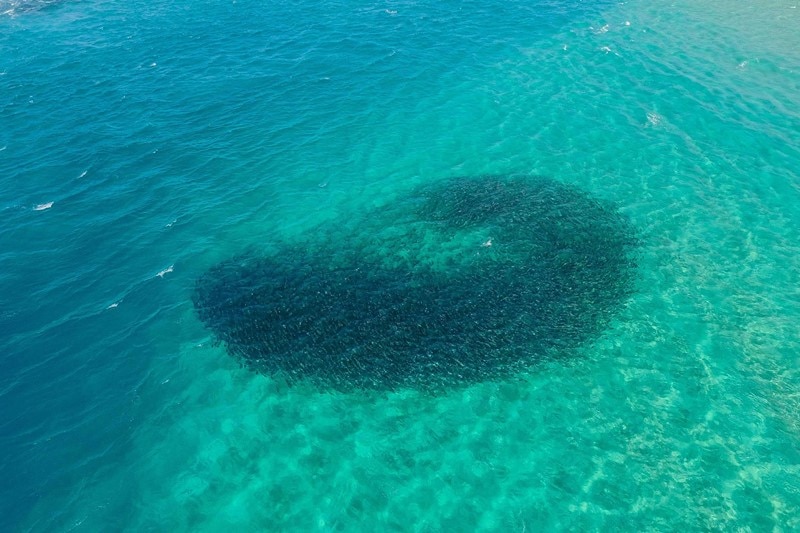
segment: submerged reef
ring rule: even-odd
[[[216,265],[198,279],[192,299],[200,318],[235,357],[254,370],[284,377],[288,381],[309,380],[322,387],[340,390],[416,388],[437,391],[484,380],[499,379],[527,369],[544,358],[562,357],[602,332],[629,296],[633,286],[635,237],[632,226],[622,214],[577,189],[543,177],[519,176],[481,176],[449,179],[423,186],[388,206],[311,235],[305,241],[278,245],[269,252],[251,251]]]

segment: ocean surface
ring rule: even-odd
[[[0,531],[699,531],[797,531],[800,526],[800,11],[796,0],[664,0],[282,1],[0,0]],[[503,343],[449,341],[473,372],[465,378],[448,359],[436,368],[443,385],[427,389],[424,369],[385,383],[386,370],[281,368],[246,364],[248,334],[266,346],[274,340],[307,364],[314,351],[295,349],[296,336],[254,321],[231,331],[231,299],[200,292],[209,275],[249,253],[260,267],[232,274],[260,281],[266,263],[310,300],[310,328],[353,311],[367,330],[322,331],[334,350],[415,357],[442,331],[459,332],[462,322],[432,323],[432,333],[391,344],[386,330],[411,319],[366,319],[364,308],[381,314],[381,294],[418,306],[432,293],[442,314],[463,300],[448,281],[470,268],[479,292],[459,281],[462,293],[497,298],[474,309],[516,321],[506,284],[490,282],[502,264],[503,233],[477,231],[432,237],[433,222],[418,232],[419,191],[449,183],[485,183],[507,176],[549,185],[555,192],[531,204],[525,194],[514,204],[545,229],[512,226],[517,236],[586,230],[601,276],[564,309],[521,281],[547,311],[507,325]],[[437,270],[433,292],[373,271],[393,261]],[[617,230],[600,225],[600,206],[636,240],[624,262],[599,238]],[[310,264],[343,290],[331,308],[306,278],[290,278]],[[604,279],[626,281],[595,321],[591,306],[610,291]],[[525,332],[540,318],[548,349],[540,353]],[[485,367],[500,348],[520,366]],[[215,322],[198,302],[209,298],[223,316]],[[348,286],[360,263],[368,272],[354,291]],[[347,263],[343,277],[330,277],[336,262]],[[292,314],[298,298],[280,298]],[[479,212],[480,196],[464,216]]]

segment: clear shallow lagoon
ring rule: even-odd
[[[800,528],[800,229],[800,9],[792,2],[513,2],[257,3],[33,2],[0,0],[0,478],[0,529],[5,530],[405,530],[643,530],[714,529],[791,530]],[[239,367],[199,320],[190,298],[197,279],[212,266],[252,247],[301,240],[396,201],[416,186],[455,176],[512,173],[543,174],[618,207],[639,232],[636,292],[600,338],[582,346],[579,355],[542,364],[512,379],[479,383],[433,395],[411,389],[341,393],[301,384],[293,386]]]

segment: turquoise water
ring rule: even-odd
[[[791,1],[566,2],[194,3],[0,1],[0,478],[0,530],[429,530],[791,530],[800,528],[800,332],[800,33],[800,9]],[[616,208],[636,230],[638,244],[634,292],[603,330],[566,357],[553,357],[504,380],[489,379],[433,393],[413,388],[341,391],[250,371],[231,357],[199,319],[191,295],[204,272],[246,250],[270,251],[276,242],[302,242],[359,224],[364,213],[390,211],[418,187],[461,176],[513,174],[547,176]]]

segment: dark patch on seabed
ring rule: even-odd
[[[317,232],[303,242],[279,245],[270,252],[248,252],[213,267],[198,280],[192,297],[200,318],[230,352],[253,370],[281,376],[290,382],[309,380],[321,387],[341,390],[414,388],[435,391],[513,375],[546,358],[562,357],[601,333],[632,292],[635,268],[633,227],[622,214],[577,189],[543,177],[517,176],[483,176],[443,180],[417,189],[410,197],[369,213],[352,223]]]

